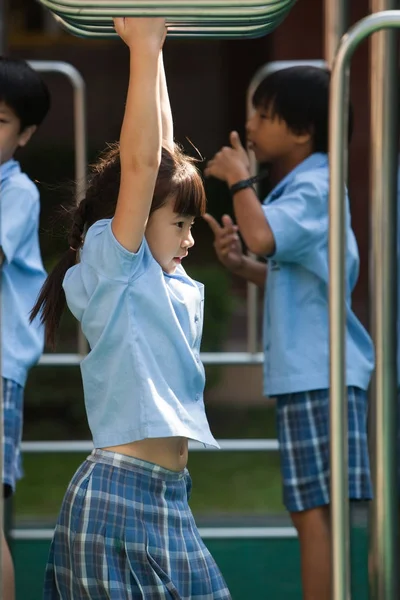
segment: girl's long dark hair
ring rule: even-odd
[[[66,302],[65,294],[62,286],[66,271],[76,263],[77,253],[84,243],[84,235],[88,228],[99,220],[113,217],[115,212],[120,182],[120,165],[119,144],[115,143],[109,146],[91,170],[86,196],[78,204],[74,203],[67,213],[70,221],[68,240],[69,247],[47,278],[41,290],[36,303],[31,312],[31,322],[39,313],[41,321],[45,326],[45,342],[54,349],[57,331]],[[171,196],[175,198],[175,212],[184,215],[199,216],[205,213],[206,199],[202,181],[192,159],[184,154],[176,145],[173,153],[163,148],[150,214],[163,206]]]

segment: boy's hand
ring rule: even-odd
[[[223,180],[231,186],[241,180],[246,179],[250,176],[250,166],[248,157],[245,149],[241,143],[239,136],[237,132],[231,132],[230,137],[231,147],[223,147],[208,164],[204,172],[206,176],[211,176]]]
[[[123,17],[118,17],[114,19],[114,26],[117,33],[130,49],[131,48],[145,44],[154,45],[156,50],[161,50],[163,46],[167,32],[165,19],[160,17],[155,18]]]
[[[205,214],[203,217],[210,227],[214,235],[214,247],[218,258],[222,264],[232,272],[236,272],[242,267],[244,256],[241,242],[238,235],[238,227],[233,222],[231,218],[227,215],[222,216],[222,226],[218,223],[216,219],[209,214]]]

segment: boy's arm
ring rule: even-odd
[[[244,255],[241,243],[238,234],[238,228],[232,221],[228,215],[222,216],[222,226],[211,215],[207,214],[203,217],[209,225],[214,235],[214,245],[217,256],[221,263],[233,273],[258,286],[264,289],[267,273],[267,266]]]
[[[234,271],[235,274],[243,278],[247,281],[253,283],[259,287],[264,290],[266,281],[267,273],[267,265],[251,258],[247,256],[243,256],[243,261],[241,266],[238,270]]]
[[[168,90],[163,58],[163,54],[161,51],[160,56],[159,79],[160,100],[161,110],[162,134],[163,146],[167,148],[171,152],[173,152],[174,144],[174,134],[173,119]]]
[[[233,198],[233,205],[235,216],[240,228],[241,233],[246,244],[250,251],[259,256],[270,256],[274,254],[276,248],[274,235],[257,196],[252,188],[246,188],[236,193]],[[231,177],[227,182],[230,187],[242,179],[235,177]]]
[[[37,190],[32,183],[32,189],[26,189],[19,186],[11,186],[5,191],[1,191],[1,211],[0,246],[5,259],[8,263],[12,262],[22,246],[26,243],[38,228],[39,224],[39,196]]]
[[[275,239],[257,196],[252,188],[246,188],[235,193],[233,199],[233,205],[236,219],[246,245],[251,252],[260,256],[271,255],[275,252]],[[247,155],[237,134],[233,132],[230,137],[232,147],[225,147],[208,163],[205,174],[225,181],[229,187],[250,177]]]

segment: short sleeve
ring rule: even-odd
[[[12,262],[18,252],[31,237],[38,228],[39,214],[39,195],[36,188],[28,189],[21,187],[10,186],[3,193],[0,189],[0,243],[8,264]]]
[[[143,240],[138,252],[134,253],[130,252],[119,243],[112,230],[112,219],[97,221],[87,232],[81,254],[81,262],[90,266],[97,272],[108,279],[126,281],[137,277],[144,271],[149,260],[150,251],[145,240]]]
[[[318,186],[315,182],[304,180],[297,181],[287,188],[281,197],[263,206],[264,213],[275,239],[275,247],[274,258],[279,261],[296,262],[301,262],[305,256],[314,250],[327,235],[328,227],[328,186]]]

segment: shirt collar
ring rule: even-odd
[[[282,179],[269,194],[265,200],[265,204],[274,200],[282,194],[287,185],[289,185],[297,175],[310,170],[328,166],[328,155],[325,153],[314,153],[309,156],[299,164]]]
[[[21,172],[19,162],[14,159],[11,159],[0,165],[0,181],[3,181],[10,177],[12,174]]]

